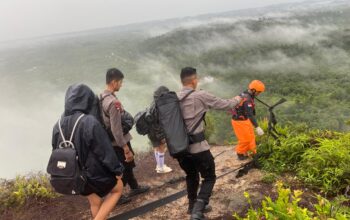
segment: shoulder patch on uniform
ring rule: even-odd
[[[118,109],[119,111],[123,111],[121,102],[117,101],[114,102],[114,107]]]

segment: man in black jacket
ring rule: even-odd
[[[65,110],[61,120],[61,125],[64,136],[70,136],[69,132],[72,132],[73,127],[79,116],[85,114],[81,119],[75,131],[74,136],[72,141],[78,154],[79,161],[83,168],[87,181],[87,183],[81,194],[87,196],[90,206],[92,215],[94,220],[106,219],[108,215],[115,206],[122,193],[123,187],[121,178],[124,168],[116,156],[106,133],[102,126],[94,116],[89,114],[92,108],[95,96],[88,86],[81,84],[70,86],[66,93],[65,100]],[[55,150],[62,141],[59,129],[58,123],[56,123],[53,129],[52,146]]]

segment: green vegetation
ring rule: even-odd
[[[16,179],[2,182],[0,184],[0,214],[4,211],[9,208],[17,208],[22,206],[29,200],[48,199],[58,197],[58,195],[53,191],[51,187],[47,176],[39,173],[40,174],[32,175],[27,177],[23,176],[17,176]]]
[[[318,187],[327,192],[331,192],[338,191],[335,189],[343,189],[350,184],[350,134],[342,135],[335,139],[321,139],[317,140],[319,147],[312,149],[307,149],[304,154],[299,164],[298,171],[298,176],[307,184],[314,187]]]
[[[262,180],[261,180],[263,183],[270,184],[274,183],[277,179],[279,177],[274,173],[266,173],[262,178]]]
[[[350,27],[347,21],[350,13],[349,7],[341,10],[326,10],[304,13],[297,13],[287,18],[247,19],[233,23],[201,26],[190,29],[179,29],[163,35],[146,40],[139,45],[145,55],[159,59],[173,70],[177,70],[188,65],[197,67],[201,77],[210,76],[215,79],[214,83],[204,83],[202,87],[224,97],[231,97],[246,89],[249,82],[253,79],[259,79],[266,83],[267,91],[260,97],[268,103],[272,104],[283,96],[289,101],[275,109],[280,122],[305,122],[313,128],[346,131],[350,129],[346,122],[350,119],[350,102],[346,101],[350,99]],[[213,113],[214,121],[221,121],[214,125],[214,134],[210,137],[219,143],[230,142],[226,134],[232,132],[226,122],[229,117],[225,117],[225,113]],[[267,110],[257,102],[258,117],[262,118],[266,117]]]
[[[281,135],[279,140],[275,140],[267,135],[258,138],[259,145],[257,150],[261,156],[259,159],[264,170],[280,174],[284,172],[293,173],[308,186],[318,190],[319,189],[328,194],[333,195],[343,191],[350,183],[350,133],[333,132],[325,130],[316,130],[310,128],[304,124],[290,124],[285,126],[277,128]],[[262,123],[266,130],[266,122]]]
[[[339,197],[332,202],[326,199],[319,195],[316,195],[318,203],[314,204],[309,208],[303,207],[298,203],[301,201],[303,192],[298,190],[291,191],[289,188],[284,188],[282,183],[279,182],[277,185],[278,197],[275,201],[270,197],[266,197],[262,202],[262,208],[254,209],[248,193],[245,193],[245,197],[246,197],[250,206],[246,216],[242,218],[238,214],[234,213],[234,217],[239,220],[259,220],[263,219],[268,220],[282,219],[287,220],[314,220],[318,219],[321,220],[333,219],[340,220],[345,220],[350,218],[350,208],[342,204],[349,200],[343,197]]]
[[[235,142],[235,138],[233,134],[233,130],[231,124],[231,117],[228,113],[224,113],[215,111],[209,111],[206,115],[205,121],[206,121],[205,131],[207,140],[211,144],[231,144]]]
[[[350,218],[350,214],[349,199],[342,195],[350,184],[350,133],[337,132],[326,130],[314,129],[304,123],[288,123],[284,126],[276,126],[280,135],[278,141],[267,135],[257,138],[259,161],[263,170],[267,171],[262,180],[262,182],[269,184],[275,182],[279,175],[285,173],[296,176],[299,182],[305,186],[333,198],[329,200],[316,193],[317,202],[310,204],[309,208],[299,204],[301,200],[302,192],[297,190],[293,191],[283,187],[281,183],[277,184],[278,197],[275,201],[270,197],[266,197],[259,208],[254,208],[248,193],[245,194],[250,205],[245,217],[240,217],[236,212],[233,216],[237,219],[247,219],[252,220],[257,219],[297,219],[304,220],[319,219],[323,220],[330,219],[343,220]],[[259,122],[266,131],[267,129],[267,120]],[[288,182],[285,184],[293,184]]]

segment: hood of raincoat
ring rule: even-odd
[[[166,93],[170,91],[167,87],[163,86],[158,87],[155,91],[153,97],[154,95],[154,99],[158,99],[156,98],[160,97],[161,94]]]
[[[69,87],[66,93],[65,98],[65,107],[64,116],[72,115],[76,112],[82,112],[86,114],[89,114],[95,101],[96,96],[95,95],[91,89],[87,86],[83,84],[74,84]]]

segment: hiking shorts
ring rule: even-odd
[[[93,193],[97,194],[98,196],[102,198],[109,194],[116,185],[118,180],[114,176],[110,178],[107,179],[109,180],[104,179],[103,181],[95,181],[97,180],[92,181],[88,181],[81,195],[86,196],[87,196]]]

